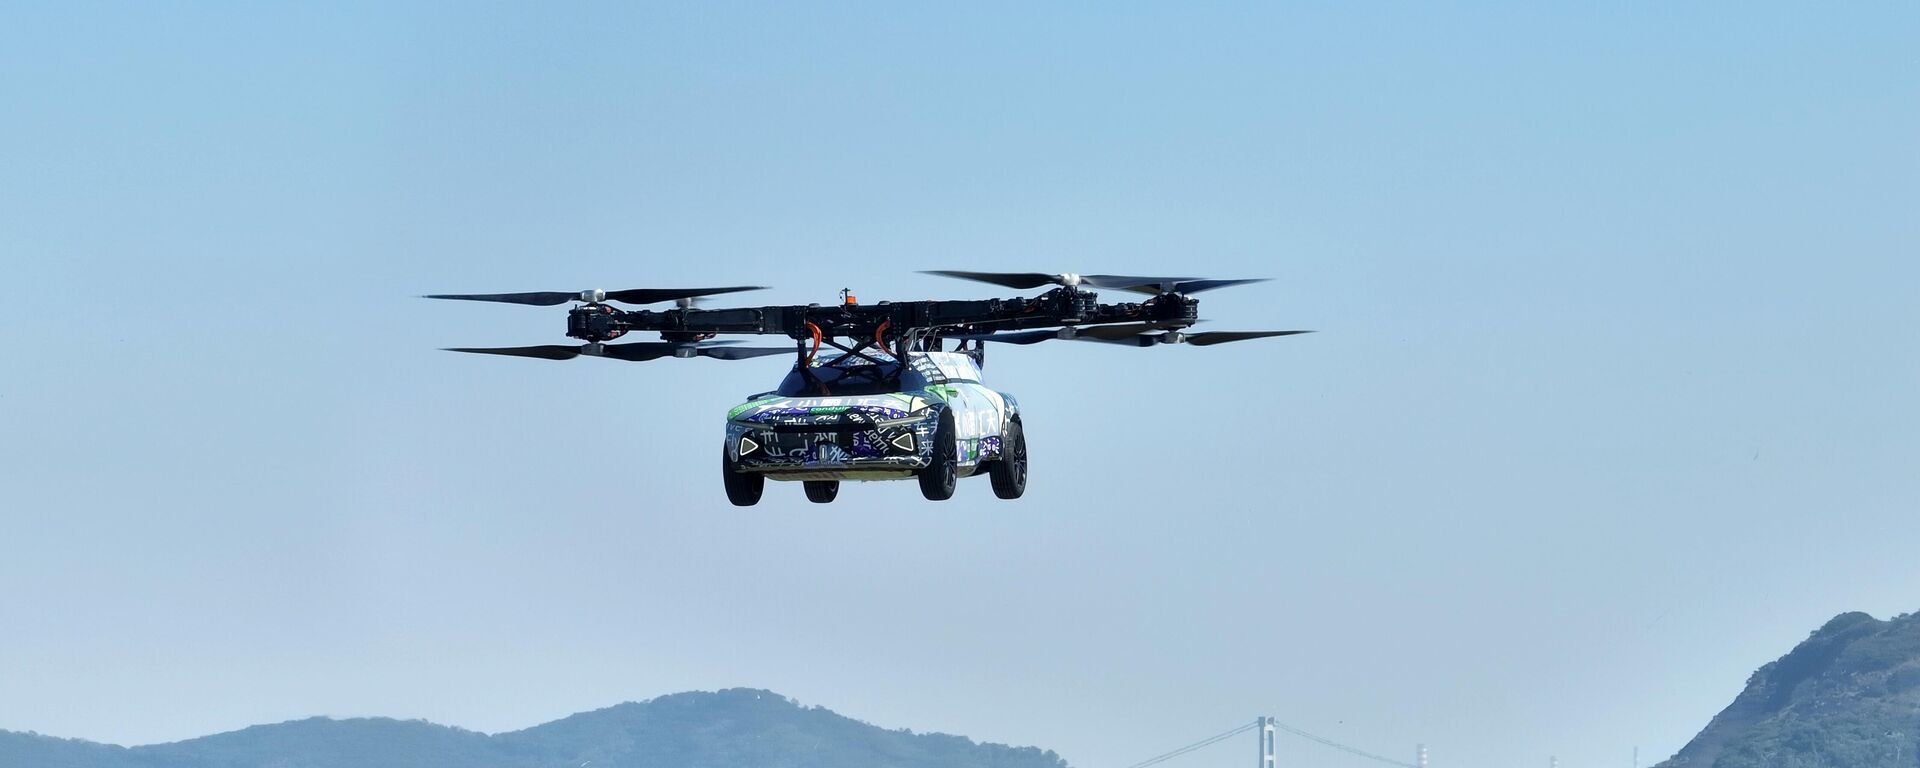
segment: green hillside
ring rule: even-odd
[[[1655,768],[1913,768],[1920,763],[1916,742],[1920,735],[1920,615],[1908,614],[1884,622],[1857,611],[1835,617],[1786,655],[1754,672],[1742,693],[1673,758]]]
[[[490,735],[418,721],[319,718],[261,726],[174,743],[130,748],[0,731],[0,766],[67,768],[552,768],[646,766],[653,768],[731,768],[750,765],[762,768],[1066,768],[1052,751],[976,743],[963,737],[881,729],[818,707],[809,708],[766,690],[733,689],[712,693],[685,693],[578,714],[521,731]]]

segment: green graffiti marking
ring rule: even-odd
[[[727,418],[732,419],[736,418],[741,414],[760,405],[779,399],[779,396],[771,396],[747,402],[734,408],[729,411]]]

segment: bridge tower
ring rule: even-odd
[[[1258,727],[1256,731],[1260,741],[1260,759],[1259,768],[1277,768],[1275,719],[1271,717],[1263,716],[1258,719]]]

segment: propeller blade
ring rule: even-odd
[[[1181,282],[1194,280],[1198,278],[1112,275],[1085,275],[1082,279],[1088,284],[1102,288],[1157,294],[1171,291],[1174,285]]]
[[[1118,325],[1099,325],[1076,327],[1077,337],[1098,340],[1123,340],[1150,331],[1165,328],[1154,324],[1144,323],[1130,323]]]
[[[623,344],[600,344],[597,356],[635,362],[643,362],[673,356],[676,350],[693,345],[668,342],[634,342]]]
[[[1202,278],[1102,275],[1085,275],[1082,280],[1098,287],[1155,295],[1169,293],[1191,294],[1224,287],[1264,281],[1267,278],[1243,279],[1206,279]]]
[[[1059,338],[1059,331],[1053,330],[1033,330],[1027,331],[978,334],[963,334],[947,336],[943,338],[970,340],[979,340],[1022,345],[1028,345]]]
[[[1234,341],[1312,333],[1310,330],[1263,331],[1210,331],[1192,332],[1170,331],[1166,333],[1143,333],[1136,335],[1090,335],[1083,330],[1079,340],[1119,344],[1125,346],[1149,347],[1165,343],[1183,343],[1202,347]],[[1123,326],[1112,326],[1117,330]]]
[[[1115,325],[1098,325],[1076,326],[1064,329],[1050,329],[982,334],[964,334],[945,337],[958,339],[981,340],[1025,345],[1056,339],[1069,339],[1095,341],[1114,341],[1131,344],[1136,336],[1151,331],[1164,329],[1166,325],[1147,323],[1127,323]]]
[[[730,287],[678,289],[632,289],[606,292],[606,299],[629,304],[647,304],[746,291],[767,289],[763,286],[732,286]]]
[[[1063,335],[1063,331],[1050,329],[998,333],[953,335],[945,338],[977,340],[1026,345],[1061,338],[1126,346],[1149,347],[1164,343],[1185,343],[1203,347],[1236,341],[1311,333],[1311,330],[1259,331],[1213,331],[1185,332],[1149,323],[1130,323],[1117,325],[1078,326],[1071,330],[1072,335]]]
[[[742,359],[773,354],[793,354],[793,348],[746,348],[727,346],[740,343],[736,340],[720,340],[693,343],[683,342],[637,342],[614,345],[601,345],[600,356],[636,362],[642,362],[668,357],[682,357],[703,356],[726,360]]]
[[[1174,291],[1183,294],[1192,294],[1219,288],[1269,281],[1269,278],[1254,278],[1250,279],[1207,279],[1186,281],[1177,284]]]
[[[1130,291],[1150,295],[1169,293],[1192,294],[1224,287],[1265,281],[1266,278],[1244,279],[1209,279],[1203,278],[1117,275],[1097,275],[983,272],[950,270],[930,270],[923,273],[989,283],[1017,289],[1027,289],[1050,285],[1090,285],[1101,288]]]
[[[535,346],[496,348],[445,348],[445,351],[513,356],[529,357],[552,360],[568,360],[580,355],[583,347],[563,345],[539,345]]]
[[[1119,345],[1123,346],[1150,347],[1160,343],[1162,338],[1160,335],[1148,334],[1138,334],[1136,335],[1117,336],[1105,338],[1097,336],[1079,336],[1076,340]]]
[[[697,354],[703,356],[721,360],[737,360],[776,355],[791,355],[795,353],[794,348],[765,348],[731,347],[708,348],[703,347],[698,350]]]
[[[687,356],[701,356],[724,360],[736,360],[780,354],[793,354],[793,348],[750,348],[727,346],[738,343],[735,339],[710,342],[693,343],[671,342],[635,342],[623,344],[548,345],[496,348],[447,348],[447,351],[527,357],[551,360],[568,360],[582,355],[615,359],[634,362],[645,362],[668,357]]]
[[[1196,346],[1205,346],[1243,340],[1304,334],[1314,332],[1310,330],[1286,330],[1282,331],[1207,331],[1184,334],[1184,342]]]
[[[1048,285],[1069,285],[1070,276],[1039,273],[1013,273],[981,272],[950,270],[930,270],[923,273],[988,283],[1016,289],[1028,289]]]
[[[580,299],[580,294],[576,292],[528,292],[523,293],[470,294],[450,294],[426,295],[422,298],[510,303],[537,306],[552,306]]]
[[[551,360],[568,360],[582,355],[605,357],[633,361],[645,361],[671,355],[674,350],[685,345],[663,342],[641,342],[619,345],[545,345],[498,348],[445,348],[449,351],[527,357]]]
[[[647,304],[744,291],[765,289],[759,286],[733,286],[729,287],[678,289],[634,289],[614,291],[550,292],[502,293],[482,294],[445,294],[427,295],[422,298],[510,303],[538,306],[554,306],[572,301],[595,302],[610,300],[630,304]]]

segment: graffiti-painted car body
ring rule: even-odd
[[[857,360],[842,355],[821,357],[796,366],[777,390],[757,395],[727,414],[726,455],[734,471],[756,473],[775,480],[884,480],[909,478],[935,460],[935,437],[943,417],[950,417],[959,475],[974,474],[1001,455],[1010,425],[1019,419],[1015,398],[984,386],[976,359],[961,352],[909,352],[904,366],[891,355],[869,351]]]

